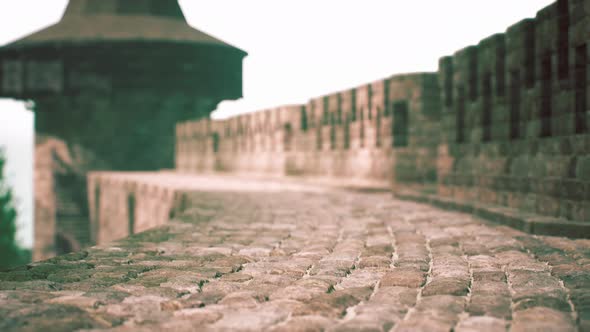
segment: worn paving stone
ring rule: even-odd
[[[590,329],[590,241],[528,235],[509,228],[488,223],[466,214],[444,211],[427,205],[393,200],[388,194],[357,192],[316,187],[312,192],[300,188],[282,192],[248,191],[187,194],[187,209],[164,227],[84,251],[0,273],[0,331],[45,330],[81,330],[144,331],[165,330],[188,331],[200,330],[277,331],[451,331],[570,331]]]
[[[543,307],[536,307],[517,312],[514,314],[511,330],[515,332],[536,331],[575,331],[577,330],[574,322],[570,314]]]
[[[508,324],[506,320],[491,317],[480,316],[476,317],[470,317],[460,322],[454,330],[456,332],[496,332],[507,331]]]
[[[83,329],[109,328],[120,324],[121,320],[113,319],[105,314],[92,314],[77,307],[73,306],[57,304],[38,304],[33,307],[23,308],[19,311],[9,312],[4,312],[3,318],[0,322],[0,330],[5,331],[69,331]]]
[[[357,266],[361,269],[368,268],[381,268],[385,269],[389,267],[391,264],[391,260],[389,257],[379,256],[372,256],[368,257],[364,257],[360,259],[360,261]]]
[[[469,280],[465,279],[455,278],[450,277],[448,278],[438,278],[427,284],[424,288],[422,292],[422,296],[445,295],[449,295],[462,296],[466,295],[469,291]]]
[[[274,332],[320,332],[324,331],[334,325],[335,325],[336,321],[322,316],[301,316],[293,317],[285,322],[281,324],[275,326],[269,329],[269,331]]]
[[[513,300],[516,310],[520,310],[535,307],[546,307],[564,311],[570,311],[570,306],[567,300],[567,292],[561,286],[558,279],[552,276],[548,273],[533,271],[516,271],[509,274],[509,280],[512,286],[513,292]]]
[[[511,296],[508,284],[506,282],[496,281],[475,281],[472,287],[470,300],[466,310],[472,315],[477,316],[485,316],[509,319],[511,315]]]
[[[373,287],[376,285],[385,273],[380,269],[367,269],[357,270],[355,269],[354,271],[345,278],[344,278],[335,286],[334,286],[337,290],[350,288]]]
[[[354,331],[358,330],[365,331],[388,331],[397,323],[403,320],[408,311],[415,306],[418,292],[417,290],[403,287],[389,287],[378,289],[375,293],[369,300],[362,303],[353,308],[353,318],[346,320],[339,325],[334,327],[333,330],[338,331]]]
[[[227,295],[222,299],[218,303],[218,304],[226,306],[229,308],[255,308],[258,304],[255,293],[246,291],[231,293]]]
[[[348,308],[356,305],[360,302],[368,299],[373,291],[372,288],[365,287],[363,288],[352,288],[343,290],[339,290],[326,294],[321,294],[312,298],[311,300],[304,302],[307,304],[292,314],[297,316],[302,315],[317,315],[335,319],[344,317]]]
[[[420,270],[412,268],[396,268],[384,275],[381,280],[380,287],[390,287],[397,286],[413,288],[418,288],[422,286],[426,281],[426,273]]]
[[[379,332],[384,331],[389,331],[394,325],[394,321],[384,321],[377,320],[373,317],[356,317],[352,319],[342,322],[335,326],[330,327],[325,331],[334,332],[338,332],[373,331]]]
[[[363,257],[378,256],[391,257],[391,256],[393,252],[393,246],[390,244],[392,239],[388,239],[390,243],[386,244],[379,245],[369,246],[363,249],[362,254]],[[387,230],[384,231],[387,232]]]
[[[214,330],[231,330],[256,331],[265,330],[286,320],[292,311],[292,308],[279,301],[275,302],[268,302],[256,308],[252,308],[236,310],[223,310],[223,317],[210,327]]]
[[[417,304],[414,311],[411,311],[405,319],[394,327],[393,331],[450,331],[456,325],[459,320],[459,314],[464,311],[465,303],[463,297],[443,295],[437,295],[424,298]]]

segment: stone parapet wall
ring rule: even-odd
[[[88,174],[88,191],[91,232],[93,241],[98,244],[120,239],[165,224],[169,219],[176,204],[182,204],[182,196],[173,184],[162,181],[156,176],[148,180],[143,173],[93,172]]]
[[[398,75],[351,89],[311,99],[306,105],[293,105],[241,115],[222,120],[203,120],[180,123],[177,127],[177,170],[185,172],[211,172],[215,171],[257,173],[276,175],[294,175],[379,181],[386,184],[393,180],[405,183],[415,183],[434,182],[439,129],[438,77],[431,73]],[[396,119],[407,125],[395,127]]]
[[[166,224],[169,220],[188,208],[197,208],[198,204],[187,202],[186,195],[205,192],[211,193],[252,192],[267,192],[292,191],[303,190],[314,191],[313,186],[297,181],[286,182],[275,179],[261,179],[250,176],[246,177],[227,177],[219,175],[196,176],[174,172],[161,171],[163,172],[93,172],[88,173],[87,181],[91,236],[94,243],[101,244],[125,238],[131,235]]]
[[[438,160],[439,194],[466,201],[476,201],[504,206],[538,214],[578,221],[590,221],[590,114],[589,110],[590,86],[588,42],[590,38],[590,1],[565,1],[561,0],[539,11],[535,19],[526,19],[508,28],[506,33],[494,35],[440,60],[439,79],[441,85],[445,139],[440,143]]]

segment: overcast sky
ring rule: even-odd
[[[179,0],[190,24],[199,29],[247,51],[249,55],[244,61],[244,100],[221,103],[215,117],[223,117],[233,114],[284,104],[305,102],[308,98],[351,87],[396,73],[436,70],[439,58],[505,29],[510,25],[526,17],[533,17],[538,10],[552,2],[548,0],[415,0],[411,1],[389,0],[209,0]],[[31,245],[32,187],[31,183],[32,117],[20,104],[0,100],[0,145],[8,146],[9,172],[23,206],[21,223],[28,225],[19,235],[24,244]],[[0,0],[0,46],[59,20],[68,0]]]

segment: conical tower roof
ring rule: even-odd
[[[70,0],[66,10],[60,22],[16,41],[4,47],[9,48],[25,48],[52,44],[57,45],[80,44],[102,42],[119,42],[123,41],[142,42],[171,42],[212,45],[234,49],[245,54],[245,52],[188,25],[177,0]]]

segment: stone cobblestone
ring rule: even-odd
[[[359,192],[325,188],[321,190],[217,192],[192,193],[188,196],[189,208],[165,226],[117,242],[0,273],[0,331],[72,330],[151,331],[161,330],[328,331],[574,331],[590,329],[590,241],[528,235],[466,214],[445,211],[422,204],[393,200],[389,194]],[[202,219],[201,212],[215,217]]]

